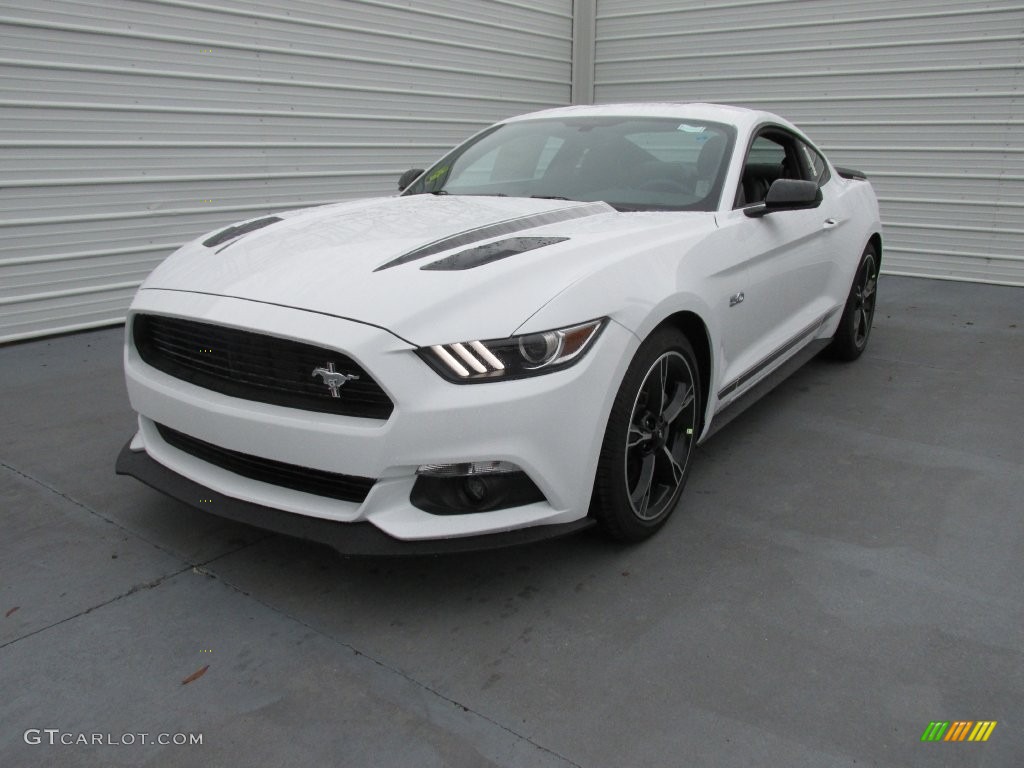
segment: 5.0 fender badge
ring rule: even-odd
[[[338,372],[335,371],[334,363],[330,362],[326,368],[322,367],[318,367],[313,370],[312,377],[321,376],[324,383],[330,390],[332,398],[340,398],[339,390],[348,380],[359,379],[359,376]]]

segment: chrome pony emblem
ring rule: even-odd
[[[326,368],[322,367],[315,368],[312,373],[313,377],[320,376],[330,390],[332,398],[340,398],[339,390],[348,380],[359,379],[359,376],[337,372],[335,370],[334,363],[330,362]]]

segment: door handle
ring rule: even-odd
[[[840,222],[838,219],[830,217],[823,222],[823,229],[831,229],[837,226]]]

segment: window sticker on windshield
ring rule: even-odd
[[[434,171],[426,180],[428,183],[436,180],[445,174],[449,170],[449,166],[446,165]]]
[[[704,126],[697,126],[689,125],[684,123],[679,125],[676,129],[688,133],[695,133],[699,134],[704,132],[707,128]]]

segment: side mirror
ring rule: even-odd
[[[770,187],[763,203],[750,206],[743,209],[746,216],[757,218],[773,212],[810,209],[817,208],[821,203],[823,199],[820,188],[817,183],[812,181],[785,179],[777,179]]]
[[[403,173],[398,182],[398,187],[399,191],[403,191],[411,185],[424,171],[424,169],[414,168]]]

